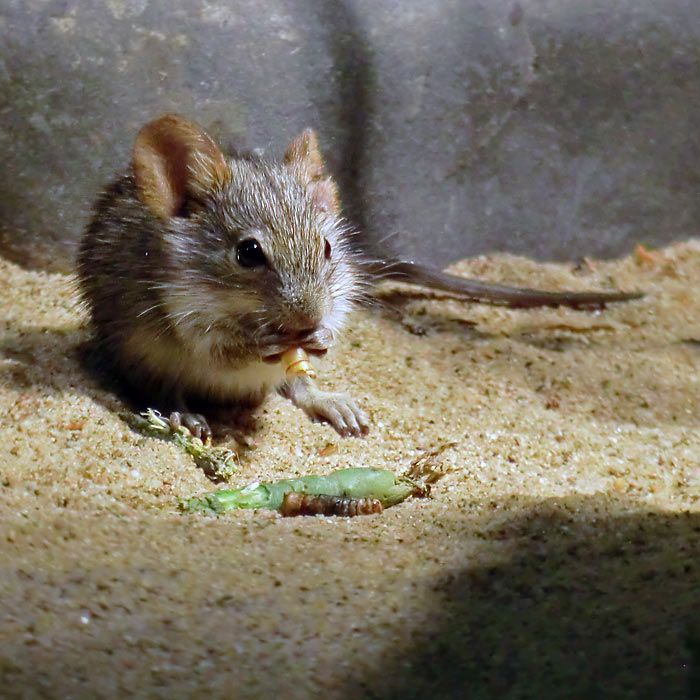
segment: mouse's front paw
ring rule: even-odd
[[[312,419],[329,423],[342,437],[364,437],[369,431],[368,417],[349,395],[341,393],[331,393],[319,391],[312,404],[304,409]]]
[[[307,380],[291,381],[283,391],[292,401],[295,405],[305,411],[312,420],[322,422],[328,422],[342,437],[364,437],[369,431],[369,422],[367,416],[351,397],[344,393],[323,392]]]

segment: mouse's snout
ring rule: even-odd
[[[293,326],[282,326],[280,335],[286,343],[304,348],[311,351],[324,352],[333,344],[333,335],[330,329],[319,322],[314,324],[303,327]]]
[[[323,325],[332,303],[325,289],[321,288],[319,284],[311,279],[302,284],[297,283],[282,290],[279,308],[279,322],[288,334],[302,336],[314,332]]]
[[[299,333],[297,339],[299,346],[311,351],[324,352],[333,344],[333,334],[326,326],[319,326]]]

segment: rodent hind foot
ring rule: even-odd
[[[169,417],[169,424],[174,431],[183,426],[191,432],[193,436],[199,438],[202,442],[206,442],[212,438],[212,431],[206,419],[203,415],[196,413],[173,411]]]

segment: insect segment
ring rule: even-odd
[[[337,496],[310,494],[298,492],[287,492],[284,496],[279,512],[286,517],[308,515],[317,515],[350,517],[382,513],[383,507],[380,500],[375,498],[349,498]]]
[[[280,358],[280,361],[285,371],[287,379],[291,379],[296,376],[305,375],[311,379],[316,378],[316,373],[306,352],[301,348],[296,347],[284,352]]]

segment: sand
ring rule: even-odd
[[[178,513],[176,500],[217,488],[176,445],[133,432],[118,415],[124,406],[81,368],[75,348],[88,337],[68,277],[26,271],[4,261],[0,265],[3,323],[0,372],[0,696],[10,698],[199,698],[687,698],[700,690],[700,240],[611,262],[586,261],[580,266],[544,264],[509,256],[483,257],[454,266],[460,274],[545,288],[646,290],[647,298],[596,312],[551,309],[522,311],[467,304],[436,294],[396,286],[382,290],[379,306],[355,314],[341,343],[319,370],[322,386],[350,391],[372,418],[368,438],[343,440],[275,395],[258,412],[258,428],[244,436],[234,486],[351,466],[380,466],[400,472],[427,451],[454,442],[439,458],[446,473],[429,499],[409,500],[378,515],[353,518],[283,518],[271,512],[239,512],[216,518]]]

